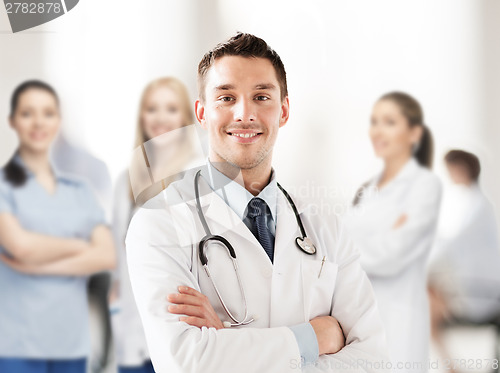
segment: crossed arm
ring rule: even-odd
[[[9,213],[0,213],[0,243],[11,256],[1,255],[0,259],[6,264],[15,270],[28,274],[69,276],[73,275],[82,276],[114,268],[115,264],[115,251],[111,233],[105,225],[99,225],[94,228],[89,242],[78,239],[56,237],[35,233],[24,229],[15,217]]]
[[[220,320],[207,297],[195,289],[185,286],[178,286],[178,293],[171,293],[165,299],[173,304],[167,307],[167,311],[175,314],[184,315],[179,317],[179,321],[183,321],[190,325],[200,328],[205,327],[209,328],[212,327],[218,330],[224,328],[222,321]],[[336,353],[345,346],[345,337],[338,321],[333,316],[321,316],[313,319],[310,322],[315,332],[318,343],[319,351],[319,355]]]
[[[434,177],[427,177],[415,184],[407,198],[408,202],[404,212],[394,223],[390,231],[380,231],[375,234],[367,235],[358,235],[358,244],[364,248],[361,260],[364,269],[371,275],[381,277],[393,276],[403,271],[412,263],[420,257],[428,255],[429,250],[439,213],[441,194],[441,185],[438,179]]]

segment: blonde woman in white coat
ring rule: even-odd
[[[119,176],[115,190],[113,212],[113,233],[118,251],[119,265],[114,278],[111,305],[113,316],[114,341],[119,373],[150,373],[154,372],[151,362],[142,325],[131,289],[125,253],[125,236],[131,219],[137,208],[149,199],[163,190],[176,176],[162,178],[156,181],[148,175],[173,175],[180,164],[185,165],[189,163],[194,151],[189,140],[185,135],[189,133],[187,126],[193,124],[194,118],[187,90],[182,82],[172,76],[154,80],[145,87],[141,98],[135,144],[135,149],[130,167]],[[175,147],[175,159],[169,158],[171,147]],[[147,165],[148,170],[141,170],[140,164]]]
[[[368,275],[374,288],[387,335],[388,344],[394,371],[401,372],[427,372],[430,328],[429,323],[429,312],[426,289],[425,266],[434,238],[441,196],[441,185],[437,177],[430,171],[432,155],[432,138],[429,130],[423,123],[423,113],[420,105],[413,97],[401,92],[391,92],[381,97],[374,106],[371,119],[370,136],[376,156],[384,160],[384,168],[380,173],[362,186],[356,195],[352,208],[346,216],[346,222],[355,243],[361,251],[361,264]]]

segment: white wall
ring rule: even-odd
[[[434,134],[436,142],[437,172],[442,169],[440,160],[447,149],[458,146],[484,153],[484,135],[480,129],[484,120],[481,42],[481,2],[462,0],[422,1],[401,1],[397,0],[333,2],[329,1],[254,1],[243,7],[230,0],[220,0],[219,5],[224,37],[238,29],[255,33],[266,39],[281,56],[287,69],[291,107],[291,119],[287,127],[283,128],[275,159],[284,177],[293,184],[327,185],[334,188],[334,199],[340,210],[345,202],[350,202],[357,187],[378,169],[379,164],[374,158],[367,134],[371,107],[379,95],[392,90],[403,90],[413,95],[422,103],[426,117],[426,122]]]
[[[114,179],[127,164],[128,156],[132,149],[136,123],[139,98],[143,88],[150,80],[167,75],[177,76],[186,83],[194,102],[196,94],[196,69],[201,51],[209,47],[200,45],[203,41],[212,45],[215,41],[210,39],[211,32],[203,32],[203,38],[198,37],[200,20],[212,10],[200,1],[162,1],[84,0],[67,14],[49,23],[19,34],[10,33],[6,14],[2,13],[1,26],[5,33],[0,34],[0,79],[2,89],[0,93],[0,119],[8,116],[8,101],[13,90],[22,80],[34,77],[45,80],[55,87],[61,97],[64,133],[74,145],[83,147],[107,163]],[[15,135],[6,125],[1,126],[0,161],[5,161],[16,147],[17,143]],[[198,10],[207,8],[202,15]]]
[[[490,198],[496,205],[497,219],[500,219],[500,175],[499,171],[500,151],[500,47],[500,2],[493,0],[483,0],[481,3],[481,11],[482,15],[481,19],[482,29],[481,42],[483,59],[480,68],[482,72],[483,99],[482,103],[483,113],[483,120],[479,124],[482,132],[481,141],[481,145],[484,155],[482,161],[483,174],[481,180],[483,187]]]
[[[238,30],[254,33],[264,38],[281,56],[287,69],[291,106],[291,121],[282,129],[275,154],[275,164],[283,183],[292,187],[307,186],[328,186],[328,194],[341,210],[351,199],[356,187],[378,169],[379,163],[374,159],[367,135],[369,114],[373,103],[381,94],[396,89],[410,92],[423,104],[427,123],[435,135],[437,171],[442,173],[441,156],[450,147],[463,147],[479,154],[484,164],[483,184],[489,195],[500,205],[500,181],[494,172],[500,136],[498,124],[499,50],[498,2],[494,0],[414,0],[294,1],[290,0],[268,1],[200,0],[178,1],[85,0],[65,16],[27,32],[10,35],[5,13],[0,11],[0,95],[0,118],[6,118],[9,98],[14,86],[24,79],[34,77],[45,79],[56,87],[62,98],[65,131],[73,142],[85,147],[108,164],[113,177],[125,166],[132,142],[140,91],[149,80],[164,75],[175,75],[186,81],[194,102],[196,91],[196,67],[203,53]],[[15,137],[3,120],[0,129],[0,161],[5,161],[16,145]]]
[[[44,64],[35,62],[44,57],[45,51],[45,38],[48,34],[41,30],[37,33],[27,32],[12,34],[6,11],[0,4],[0,165],[10,156],[16,145],[16,137],[12,130],[10,130],[7,119],[9,114],[10,96],[13,90],[18,83],[23,80],[36,77],[39,78],[45,76]]]

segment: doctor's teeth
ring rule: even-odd
[[[248,138],[253,137],[257,135],[257,133],[253,133],[239,134],[234,133],[231,135],[240,137],[244,138]]]

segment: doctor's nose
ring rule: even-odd
[[[253,103],[254,102],[249,102],[245,100],[240,100],[239,102],[234,105],[234,118],[235,122],[254,122],[256,119],[255,109]]]

